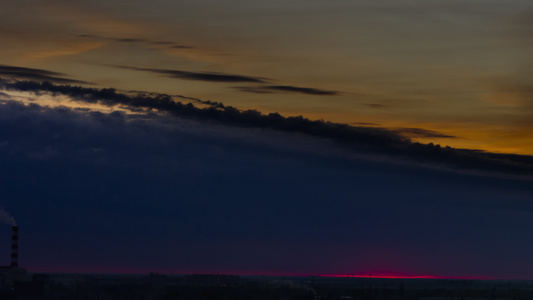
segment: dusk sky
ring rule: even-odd
[[[63,272],[290,274],[398,274],[484,278],[533,279],[533,84],[533,4],[524,0],[434,0],[330,1],[314,0],[266,1],[138,1],[96,1],[5,0],[0,12],[0,206],[20,224],[20,265],[32,271]],[[0,265],[9,265],[9,221],[0,231]]]

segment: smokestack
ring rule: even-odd
[[[12,234],[11,253],[11,267],[15,268],[18,267],[18,226],[12,226]]]

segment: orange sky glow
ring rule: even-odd
[[[264,113],[277,112],[286,116],[301,115],[311,119],[392,129],[413,128],[431,131],[440,135],[424,136],[406,135],[414,141],[502,153],[533,154],[532,105],[529,64],[532,47],[529,27],[533,6],[522,1],[508,1],[504,7],[497,0],[465,2],[460,1],[412,2],[383,1],[379,3],[340,1],[333,3],[321,1],[292,1],[288,3],[258,3],[243,5],[238,1],[185,3],[181,1],[131,2],[127,5],[108,1],[31,1],[8,1],[0,14],[0,37],[5,45],[0,51],[0,65],[42,69],[64,74],[67,78],[88,82],[94,87],[112,87],[124,91],[135,90],[181,95],[220,102],[242,109],[256,109]],[[258,79],[262,82],[214,81],[173,76],[160,72],[164,70],[235,75]]]

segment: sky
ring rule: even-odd
[[[6,0],[0,16],[0,118],[0,205],[20,224],[20,265],[39,272],[132,272],[270,274],[403,274],[471,278],[533,279],[531,252],[533,245],[528,229],[533,225],[533,129],[531,71],[533,5],[525,1],[389,1],[149,1],[94,1]],[[1,226],[0,264],[9,265],[9,226]]]
[[[177,94],[220,102],[240,108],[279,113],[286,116],[296,115],[335,122],[389,128],[420,128],[441,133],[445,137],[437,138],[414,134],[407,135],[423,142],[504,153],[533,154],[531,122],[531,23],[533,19],[533,6],[526,0],[423,1],[419,0],[337,1],[165,1],[90,1],[5,1],[1,13],[0,36],[5,46],[0,51],[0,64],[43,69],[66,74],[68,78],[92,83],[99,87]],[[230,74],[243,77],[214,79],[178,75],[173,71],[181,72]]]

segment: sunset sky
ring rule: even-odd
[[[445,145],[509,153],[533,154],[531,79],[533,7],[528,1],[475,0],[401,1],[308,1],[167,1],[93,1],[7,0],[2,3],[0,37],[4,46],[0,49],[0,63],[12,66],[37,68],[63,73],[69,78],[93,83],[97,86],[175,94],[217,101],[240,108],[294,115],[337,122],[392,128],[421,128],[435,131],[454,138],[422,139]],[[261,81],[220,82],[175,76],[160,70],[240,75]],[[294,87],[290,89],[270,88],[279,86]],[[304,88],[317,89],[317,94]]]
[[[533,240],[528,229],[533,227],[533,3],[525,0],[391,0],[369,1],[339,0],[291,0],[283,1],[205,0],[103,1],[3,0],[0,12],[0,162],[0,205],[21,223],[21,265],[41,271],[98,272],[228,272],[254,274],[322,274],[397,273],[419,275],[533,279]],[[2,226],[0,238],[9,241],[9,226]],[[414,145],[408,141],[438,144],[442,147]],[[9,247],[1,248],[0,257],[8,257]],[[177,101],[194,107],[176,106]]]

